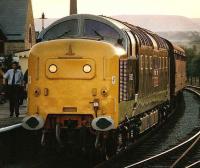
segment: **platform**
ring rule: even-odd
[[[0,128],[6,127],[9,126],[16,124],[21,123],[22,120],[26,114],[27,110],[26,102],[24,100],[24,104],[20,106],[20,113],[19,117],[15,117],[15,114],[14,116],[10,118],[9,105],[8,100],[6,103],[2,104],[0,104]]]

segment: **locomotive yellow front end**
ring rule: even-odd
[[[65,128],[76,129],[84,127],[93,127],[93,129],[100,131],[105,131],[113,129],[118,126],[118,101],[119,97],[118,93],[119,85],[119,61],[120,57],[125,55],[125,51],[108,43],[92,40],[86,40],[80,39],[74,40],[57,40],[40,43],[33,47],[30,53],[29,59],[28,104],[28,112],[29,116],[25,118],[23,125],[26,128],[30,130],[36,130],[41,128],[55,130],[59,128]]]

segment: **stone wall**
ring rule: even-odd
[[[31,0],[27,0],[29,1],[28,6],[27,14],[26,18],[26,22],[24,32],[25,36],[24,41],[25,42],[21,41],[12,42],[14,41],[8,41],[4,43],[4,54],[13,54],[17,52],[26,50],[31,48],[36,42],[35,30],[34,23],[33,15],[32,6]]]
[[[4,45],[4,52],[7,56],[7,54],[11,54],[21,51],[25,50],[24,42],[5,42]]]

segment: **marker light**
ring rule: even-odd
[[[49,70],[51,73],[55,73],[57,70],[57,66],[53,64],[49,66]]]
[[[90,65],[87,64],[83,66],[83,70],[86,74],[87,73],[91,72],[92,68]]]

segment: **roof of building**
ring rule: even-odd
[[[7,40],[24,40],[25,36],[24,31],[25,33],[25,27],[27,14],[28,8],[28,1],[30,0],[0,0],[0,18],[1,32],[2,30],[5,36],[6,36]]]
[[[5,35],[3,32],[2,26],[0,24],[0,41],[3,40],[3,41],[6,40],[6,36]]]

